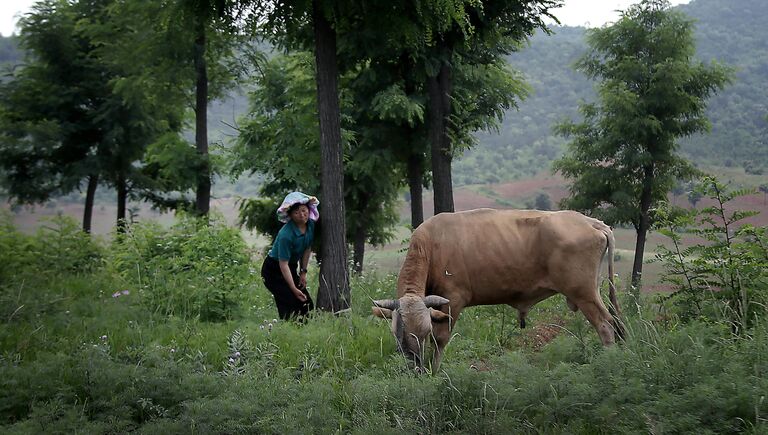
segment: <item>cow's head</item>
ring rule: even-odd
[[[443,322],[449,320],[449,315],[435,309],[449,303],[448,299],[434,295],[427,296],[422,298],[416,295],[406,295],[396,300],[382,300],[374,301],[373,314],[379,317],[392,319],[391,326],[392,332],[396,339],[399,351],[412,360],[419,368],[423,368],[424,352],[427,338],[431,336],[433,322]]]

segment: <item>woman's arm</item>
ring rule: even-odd
[[[279,260],[279,266],[282,273],[283,277],[291,290],[294,294],[301,302],[305,302],[307,298],[296,286],[294,282],[288,265],[288,261],[284,260]]]

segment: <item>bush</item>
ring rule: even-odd
[[[183,217],[171,228],[167,230],[154,223],[142,223],[132,226],[124,235],[117,237],[111,246],[110,265],[128,282],[133,282],[143,303],[154,312],[185,317],[199,317],[203,320],[219,321],[232,318],[242,304],[245,293],[259,277],[251,261],[249,251],[238,230],[227,226],[220,220],[214,220],[210,223],[190,217]]]
[[[8,213],[3,212],[0,217],[0,284],[32,279],[45,279],[53,275],[64,273],[82,274],[91,272],[103,266],[103,250],[90,235],[82,231],[74,219],[64,216],[56,216],[48,219],[34,235],[23,234],[16,230]]]
[[[669,297],[661,297],[661,301],[672,301],[684,322],[702,317],[711,321],[725,320],[730,323],[734,332],[741,334],[766,313],[768,305],[768,233],[765,228],[759,228],[746,224],[738,224],[741,220],[759,213],[752,211],[729,211],[726,204],[736,197],[754,193],[750,190],[730,191],[715,179],[707,178],[697,190],[702,195],[711,199],[715,205],[681,214],[659,209],[660,232],[670,238],[674,247],[670,249],[659,245],[655,259],[663,264],[665,270],[661,281],[671,284],[675,290]],[[693,236],[705,242],[685,247],[682,239],[683,235]]]

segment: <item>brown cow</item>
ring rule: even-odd
[[[427,220],[413,232],[408,252],[397,282],[397,300],[374,300],[373,314],[392,319],[392,330],[400,350],[416,363],[421,370],[426,339],[430,335],[435,345],[431,370],[438,370],[444,348],[450,339],[450,333],[462,310],[467,306],[506,304],[518,309],[521,327],[525,327],[525,316],[533,305],[557,293],[564,295],[571,310],[581,310],[597,331],[604,345],[614,344],[616,332],[623,337],[613,279],[613,261],[614,237],[610,228],[600,221],[573,211],[552,212],[480,209],[464,212],[439,214]],[[602,257],[608,249],[609,298],[616,312],[607,310],[599,294],[599,276]]]

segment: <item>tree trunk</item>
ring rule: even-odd
[[[359,219],[356,225],[353,244],[354,244],[353,263],[353,271],[358,274],[362,273],[365,253],[365,245],[367,229],[367,223],[365,219]]]
[[[650,219],[649,212],[651,203],[654,178],[654,169],[652,165],[648,165],[644,169],[643,189],[641,194],[640,203],[640,221],[636,231],[637,235],[631,282],[633,286],[639,294],[642,276],[644,249],[648,231],[650,228]]]
[[[126,223],[127,225],[126,216],[127,190],[126,180],[124,174],[120,173],[117,180],[117,233],[124,233],[126,229]]]
[[[429,134],[433,182],[434,202],[434,214],[436,215],[442,212],[454,212],[454,205],[452,191],[451,166],[452,159],[450,138],[448,134],[449,120],[451,109],[450,105],[451,81],[451,69],[447,63],[443,63],[437,76],[428,78],[429,112]]]
[[[411,223],[412,229],[416,229],[424,221],[422,193],[423,170],[422,161],[422,156],[412,152],[408,159],[407,168],[411,202]]]
[[[85,205],[83,217],[83,231],[90,234],[92,229],[92,219],[93,209],[95,194],[98,184],[98,175],[93,174],[88,176],[88,182],[86,194]]]
[[[313,16],[315,43],[316,76],[321,153],[321,178],[323,209],[323,223],[321,231],[322,243],[322,258],[317,306],[321,309],[335,312],[349,307],[350,299],[347,260],[347,250],[343,188],[343,168],[339,102],[337,84],[338,76],[336,54],[336,36],[335,31],[320,9],[318,0],[313,0]]]
[[[205,55],[206,41],[205,27],[201,20],[197,26],[194,50],[194,64],[196,76],[195,130],[195,140],[197,153],[202,161],[198,175],[196,198],[196,212],[203,217],[209,213],[211,190],[211,180],[208,149],[207,122],[208,84],[207,69]]]

